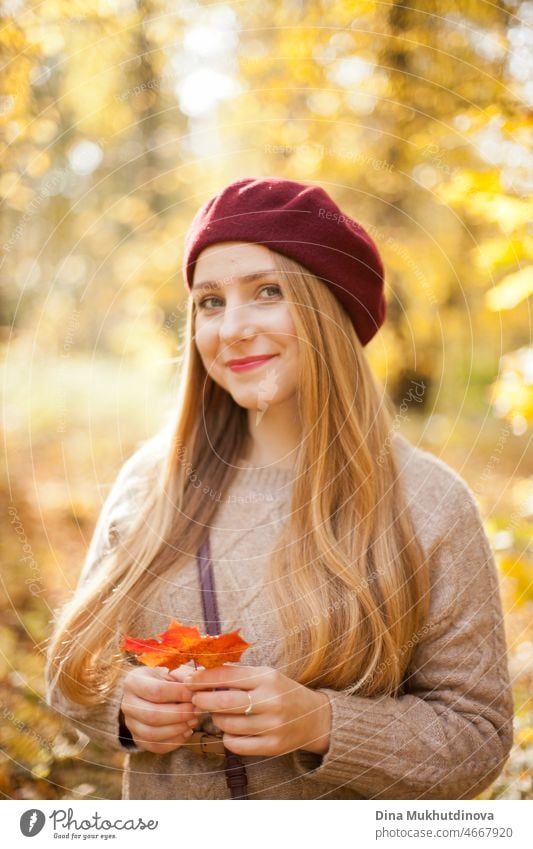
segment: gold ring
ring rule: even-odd
[[[249,701],[249,703],[247,707],[244,712],[244,715],[249,715],[252,713],[253,705],[251,697],[249,691],[246,691],[247,696]]]

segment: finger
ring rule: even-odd
[[[125,716],[130,716],[147,725],[165,725],[176,723],[186,722],[200,716],[201,710],[195,707],[191,702],[175,704],[162,704],[152,703],[134,696],[128,696],[123,698],[122,707]]]
[[[168,680],[172,680],[182,682],[184,682],[186,677],[190,676],[192,672],[196,671],[193,665],[186,664],[176,668],[176,669],[168,671],[166,676]]]
[[[142,672],[144,677],[150,677],[162,680],[168,680],[172,682],[178,681],[182,682],[187,674],[194,670],[194,667],[185,666],[183,665],[172,670],[165,667],[151,667],[143,665],[139,667]]]
[[[172,740],[161,743],[147,743],[139,747],[154,754],[167,754],[174,751],[178,748],[186,745],[190,736],[187,732],[187,734],[179,736]]]
[[[186,684],[193,690],[209,688],[221,686],[230,687],[234,687],[242,689],[251,689],[257,686],[264,677],[264,669],[257,667],[236,666],[225,665],[211,669],[202,669],[195,671],[186,677]]]
[[[266,728],[265,721],[265,717],[245,717],[228,714],[217,713],[212,715],[212,722],[223,732],[236,736],[248,736],[263,735],[273,730],[273,725],[271,722]]]
[[[137,675],[139,676],[131,676],[125,683],[124,690],[133,692],[138,697],[150,702],[158,703],[183,702],[190,702],[192,694],[191,688],[187,685],[183,683],[170,681],[160,677]]]
[[[180,741],[174,741],[171,745],[155,744],[139,746],[140,749],[141,747],[144,751],[148,751],[153,754],[163,755],[168,754],[180,747],[184,743]]]
[[[249,708],[250,702],[247,693],[250,691],[234,690],[231,689],[227,690],[208,690],[195,692],[191,698],[192,704],[202,711],[243,714]],[[252,705],[254,705],[253,699],[250,695],[252,699]]]
[[[157,727],[146,725],[135,720],[130,720],[127,724],[136,741],[142,745],[145,743],[160,743],[171,742],[175,739],[183,736],[194,730],[187,723],[183,724],[174,724]]]
[[[223,738],[223,743],[226,748],[236,754],[244,756],[268,756],[275,753],[275,746],[273,741],[267,736],[240,736],[224,733]]]

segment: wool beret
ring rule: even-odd
[[[383,264],[377,248],[370,236],[359,223],[343,212],[323,188],[277,177],[250,178],[237,179],[205,202],[195,215],[186,234],[183,264],[183,274],[188,287],[192,288],[195,263],[202,250],[212,244],[231,241],[241,241],[257,243],[296,260],[324,282],[336,296],[349,315],[362,345],[366,345],[384,322],[386,314]]]

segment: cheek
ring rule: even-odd
[[[217,340],[217,336],[215,330],[204,323],[198,322],[196,330],[195,339],[198,350],[202,357],[206,357],[210,358],[216,356]]]
[[[297,335],[296,327],[289,310],[285,307],[283,311],[279,317],[279,321],[277,329],[279,333],[283,334],[282,338],[285,348],[290,352],[291,356],[297,358],[299,350],[299,342]]]

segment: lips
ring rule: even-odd
[[[237,365],[244,365],[249,363],[262,361],[267,359],[271,359],[273,355],[263,355],[259,356],[254,356],[238,359],[229,360],[226,364],[230,366]]]
[[[265,355],[267,356],[250,357],[239,359],[230,360],[227,364],[233,371],[240,371],[259,366],[278,355]]]

